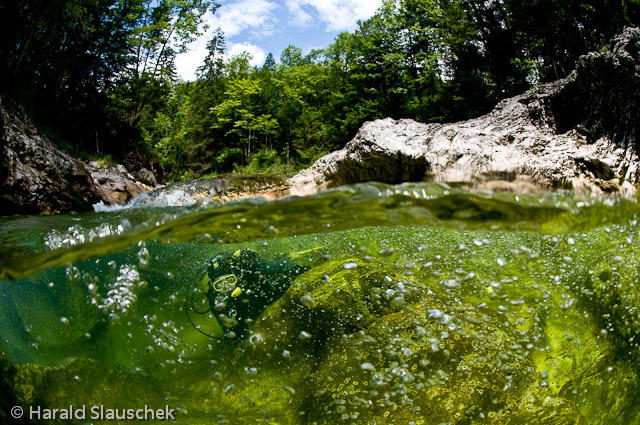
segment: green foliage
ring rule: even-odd
[[[262,148],[252,154],[247,164],[242,166],[236,164],[233,168],[233,172],[244,174],[266,174],[283,175],[291,172],[291,168],[286,165],[275,150],[266,148]]]
[[[299,157],[300,157],[299,164],[302,168],[306,168],[310,166],[318,159],[330,153],[330,150],[324,147],[318,146],[310,146],[309,148],[298,151]]]
[[[32,107],[35,117],[39,122],[56,128],[75,150],[97,153],[105,152],[120,156],[132,151],[140,151],[142,121],[151,119],[166,101],[171,83],[175,80],[174,59],[200,31],[203,13],[212,6],[209,0],[30,0],[2,2],[0,6],[0,23],[7,34],[0,43],[0,90],[11,94]]]
[[[186,168],[186,153],[187,115],[190,108],[190,100],[188,94],[175,91],[170,95],[166,109],[156,113],[152,120],[144,120],[143,134],[144,140],[149,149],[155,152],[166,171],[170,181],[181,180]]]
[[[218,172],[223,172],[232,171],[236,165],[242,163],[243,155],[242,150],[238,148],[223,148],[214,159],[213,168],[215,170]]]
[[[103,156],[96,158],[96,160],[101,167],[104,167],[108,165],[115,165],[115,161],[113,159],[111,155],[106,155],[104,156]]]

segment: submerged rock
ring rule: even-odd
[[[158,391],[141,377],[124,372],[107,368],[95,361],[84,359],[71,359],[66,364],[52,367],[33,364],[12,365],[0,356],[0,370],[4,371],[2,386],[11,391],[3,393],[11,397],[16,404],[23,407],[26,414],[24,423],[42,423],[46,417],[41,417],[39,421],[36,415],[30,414],[30,408],[40,409],[40,415],[45,415],[44,410],[74,408],[74,416],[67,420],[59,415],[48,422],[57,424],[68,423],[86,423],[82,419],[98,424],[112,423],[115,416],[109,420],[107,409],[119,409],[119,416],[126,409],[134,410],[141,409],[166,409],[167,402]],[[25,420],[30,416],[32,421]]]
[[[289,180],[292,194],[307,194],[341,185],[367,181],[394,183],[425,180],[452,182],[469,182],[499,190],[511,188],[519,191],[536,188],[567,188],[598,193],[617,192],[627,196],[633,196],[638,178],[639,161],[636,138],[636,126],[640,116],[638,101],[640,90],[639,55],[640,29],[628,29],[613,40],[611,51],[583,56],[576,71],[566,79],[537,88],[515,97],[503,100],[488,114],[471,120],[449,124],[422,124],[409,119],[395,120],[390,118],[365,123],[354,138],[343,149],[327,155]],[[495,180],[513,182],[509,184],[486,184]]]
[[[587,424],[574,399],[549,386],[545,362],[530,354],[532,347],[523,347],[523,336],[545,335],[545,324],[541,328],[532,318],[537,313],[525,308],[519,313],[528,324],[525,332],[504,323],[504,318],[489,309],[484,310],[469,302],[456,301],[455,291],[432,278],[405,276],[404,269],[379,262],[347,259],[320,265],[298,278],[285,295],[265,311],[251,328],[253,335],[240,344],[219,373],[229,385],[214,385],[208,409],[223,412],[235,411],[237,423],[250,423],[257,418],[278,418],[278,423],[302,424],[369,423],[373,424],[402,423],[428,424],[433,423],[520,423]],[[551,333],[548,340],[538,342],[556,344],[561,336]],[[358,267],[345,268],[347,263]],[[584,370],[584,378],[591,372]],[[309,307],[309,298],[315,302]]]

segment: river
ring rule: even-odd
[[[640,317],[639,205],[634,201],[581,197],[568,193],[514,194],[480,194],[441,184],[406,184],[394,186],[370,183],[344,187],[305,198],[292,197],[270,201],[254,198],[233,202],[203,201],[187,206],[148,205],[94,213],[0,219],[0,291],[2,392],[7,395],[0,404],[5,420],[22,409],[22,423],[130,423],[151,418],[187,424],[221,423],[236,424],[640,424]]]

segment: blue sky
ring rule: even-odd
[[[221,7],[213,14],[209,13],[204,17],[210,29],[190,46],[190,52],[178,56],[176,63],[178,74],[184,80],[195,80],[195,70],[201,63],[206,54],[206,44],[210,37],[211,31],[219,26],[224,31],[228,54],[232,55],[247,51],[253,55],[253,65],[261,65],[270,51],[278,61],[283,49],[291,43],[302,48],[305,54],[314,48],[322,48],[328,46],[340,32],[355,30],[358,20],[365,20],[372,16],[383,0],[219,0]]]

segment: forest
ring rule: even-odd
[[[203,30],[203,13],[217,10],[218,4],[205,0],[0,0],[0,21],[7,35],[0,42],[0,92],[22,103],[31,117],[58,145],[78,156],[104,157],[117,161],[125,156],[160,161],[170,182],[228,172],[285,174],[307,166],[320,156],[345,145],[365,121],[386,117],[411,118],[421,122],[447,122],[470,118],[488,112],[499,100],[521,93],[537,85],[566,77],[575,67],[580,55],[600,50],[626,26],[637,26],[640,16],[640,0],[385,0],[374,16],[358,23],[356,31],[340,33],[329,47],[305,53],[293,43],[283,51],[270,53],[262,66],[251,66],[249,53],[233,56],[226,54],[225,35],[219,27],[207,43],[208,54],[198,69],[196,82],[181,81],[176,74],[175,59]]]

